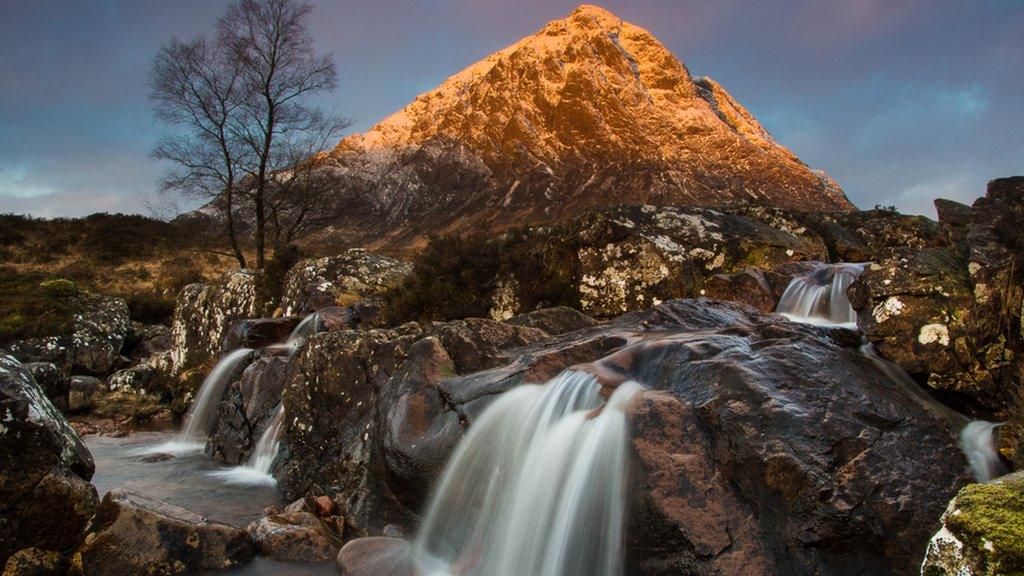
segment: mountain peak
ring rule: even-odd
[[[848,210],[854,208],[831,178],[812,170],[774,140],[754,116],[716,82],[706,78],[693,79],[685,65],[650,32],[594,5],[582,5],[564,18],[551,21],[535,33],[463,69],[366,132],[346,138],[330,153],[344,174],[359,174],[367,184],[382,170],[394,171],[381,177],[392,183],[377,188],[372,204],[389,207],[395,218],[414,212],[412,206],[424,203],[426,210],[450,202],[461,206],[445,208],[446,228],[456,227],[486,211],[495,228],[508,219],[522,224],[549,221],[591,206],[628,202],[711,205],[742,202],[808,210]],[[434,190],[442,180],[449,189]],[[428,196],[441,193],[443,201]]]

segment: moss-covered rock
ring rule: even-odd
[[[962,489],[950,505],[943,517],[943,527],[931,540],[922,570],[923,576],[1012,576],[1024,574],[1024,472],[1018,472],[986,484],[972,484]]]

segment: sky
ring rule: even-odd
[[[718,0],[608,0],[600,5],[655,34],[694,74],[714,77],[781,142],[812,167],[823,169],[836,179],[859,208],[894,205],[906,212],[935,216],[931,201],[938,196],[968,203],[983,193],[988,179],[1024,173],[1024,0]],[[149,150],[164,129],[151,115],[146,84],[151,58],[169,39],[209,34],[226,3],[214,0],[0,0],[0,212],[28,213],[43,217],[82,215],[100,211],[149,213],[157,202],[156,183],[167,167],[149,158]],[[317,102],[354,120],[352,131],[362,131],[464,67],[570,13],[579,2],[556,0],[407,0],[345,1],[316,1],[310,28],[320,51],[334,54],[341,80],[338,90]]]

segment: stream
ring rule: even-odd
[[[136,432],[126,437],[85,436],[84,440],[95,460],[96,471],[92,481],[101,497],[114,488],[139,492],[188,509],[216,521],[243,528],[251,522],[263,516],[263,510],[269,506],[282,506],[287,504],[276,487],[267,484],[245,485],[232,484],[217,475],[233,468],[216,462],[201,453],[181,454],[170,460],[151,462],[142,461],[147,450],[174,440],[177,435],[177,430]],[[310,576],[333,575],[337,573],[332,562],[318,564],[283,562],[257,556],[252,562],[232,570],[207,572],[203,574],[226,574],[246,576]]]

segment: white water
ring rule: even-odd
[[[241,348],[230,353],[221,359],[206,378],[200,387],[196,398],[191,405],[187,414],[187,422],[185,427],[179,435],[179,442],[204,445],[215,419],[220,400],[232,377],[239,368],[250,361],[253,350],[248,348]]]
[[[793,278],[779,301],[776,311],[795,321],[818,324],[856,327],[856,314],[852,307],[846,294],[847,289],[860,275],[867,264],[861,263],[842,263],[840,264],[826,264],[802,276]]]
[[[613,576],[621,574],[626,484],[628,476],[628,412],[641,387],[631,382],[620,385],[602,408],[599,383],[592,375],[568,371],[542,386],[526,385],[511,390],[494,401],[467,432],[447,465],[427,512],[415,545],[417,562],[424,576]]]
[[[277,484],[271,473],[271,469],[280,447],[280,436],[284,421],[284,405],[279,404],[275,411],[272,419],[258,441],[250,458],[247,465],[214,472],[211,475],[223,478],[230,483],[251,485],[258,484]]]
[[[996,428],[1003,424],[977,420],[967,424],[960,433],[960,446],[967,458],[971,469],[978,482],[986,482],[1007,473],[1006,469],[999,457],[995,443],[993,433]]]
[[[312,313],[304,318],[291,332],[284,345],[293,351],[300,347],[314,334],[320,330],[320,319],[318,313]]]

